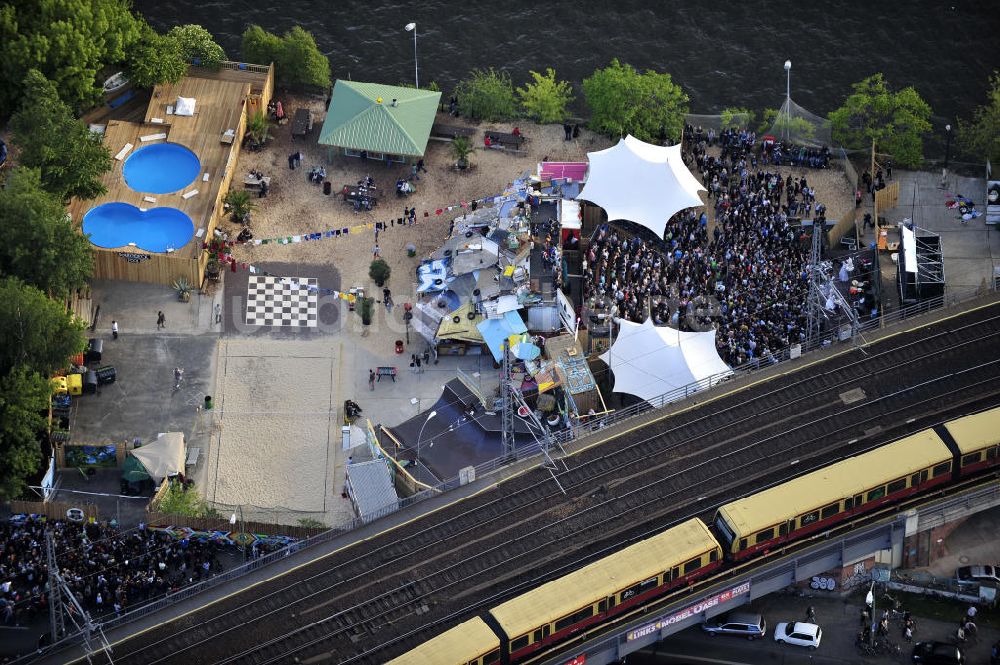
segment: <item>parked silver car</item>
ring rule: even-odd
[[[761,638],[766,634],[766,621],[760,614],[737,612],[727,614],[716,617],[702,624],[702,629],[712,635],[722,634],[727,635],[735,635],[745,637],[750,640]]]

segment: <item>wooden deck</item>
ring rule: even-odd
[[[191,66],[188,76],[177,83],[156,86],[139,121],[108,120],[103,142],[114,157],[129,143],[133,146],[122,160],[114,160],[112,170],[102,178],[108,191],[104,196],[90,201],[73,200],[68,208],[72,218],[79,224],[90,209],[104,203],[123,202],[142,208],[169,206],[185,212],[194,224],[195,234],[190,241],[170,254],[154,254],[145,261],[130,261],[118,255],[121,250],[134,254],[150,254],[133,247],[109,249],[96,248],[95,277],[168,283],[182,275],[195,285],[201,282],[204,259],[201,243],[211,237],[221,212],[223,198],[228,190],[238,156],[245,127],[245,108],[265,108],[271,92],[273,78],[260,72],[224,69],[217,73]],[[140,137],[166,133],[165,141],[184,145],[197,155],[201,163],[199,174],[193,182],[179,191],[166,194],[152,194],[135,191],[128,187],[123,176],[123,166],[127,157],[143,147],[165,142],[161,140],[142,141]],[[196,102],[194,116],[179,116],[167,113],[167,106],[175,106],[178,96],[194,98]],[[234,130],[235,138],[229,142],[222,142],[223,134],[228,128]]]

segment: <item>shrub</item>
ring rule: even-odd
[[[332,83],[329,59],[320,52],[312,35],[297,25],[281,37],[268,32],[256,25],[250,25],[242,35],[242,54],[245,61],[263,64],[274,63],[277,79],[282,85],[295,88],[314,88],[328,89]]]
[[[471,119],[483,120],[495,122],[512,118],[516,112],[516,101],[513,88],[509,74],[503,70],[499,72],[491,68],[487,70],[473,69],[469,77],[459,82],[455,89],[459,111],[463,115]]]
[[[390,266],[382,259],[376,259],[371,262],[369,270],[369,275],[371,279],[380,285],[385,283],[389,279],[391,272]]]
[[[573,100],[571,84],[565,80],[557,81],[555,77],[555,69],[547,68],[544,75],[534,71],[529,72],[534,81],[523,88],[518,88],[516,92],[521,99],[521,105],[525,113],[530,117],[543,124],[563,122],[567,116],[567,107]]]
[[[178,43],[183,58],[188,62],[197,61],[200,66],[217,70],[226,59],[225,51],[214,39],[211,33],[200,25],[194,24],[176,26],[167,33],[168,37],[173,39]]]

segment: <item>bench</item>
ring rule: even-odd
[[[198,462],[201,452],[201,447],[193,447],[188,449],[188,453],[186,461],[186,466],[195,466]]]
[[[393,366],[379,366],[376,370],[377,381],[380,381],[383,376],[387,376],[391,378],[394,383],[395,381],[395,377],[397,374],[397,368]]]
[[[116,109],[120,107],[130,100],[136,95],[134,89],[130,89],[113,100],[107,103],[107,106],[111,109]]]
[[[313,119],[312,112],[308,109],[297,109],[293,119],[291,133],[293,137],[298,136],[304,136],[313,129]]]
[[[266,185],[269,189],[271,184],[271,177],[267,176],[259,178],[247,175],[244,179],[244,185],[246,189],[256,190],[260,189],[262,183]]]
[[[448,140],[452,140],[459,137],[472,137],[475,133],[475,129],[438,123],[433,123],[431,130],[431,136],[435,138],[439,138]]]
[[[516,135],[507,133],[492,131],[488,131],[484,133],[489,138],[492,143],[501,145],[505,148],[510,148],[519,149],[526,139],[523,135]]]

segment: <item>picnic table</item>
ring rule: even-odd
[[[377,186],[361,187],[355,183],[353,184],[344,184],[340,191],[345,202],[352,202],[361,198],[367,198],[377,204],[378,196],[378,190]]]
[[[309,109],[301,108],[296,110],[292,123],[291,133],[293,137],[298,136],[304,136],[313,129],[313,118],[312,113]]]
[[[376,370],[377,381],[380,381],[383,376],[387,376],[391,378],[394,383],[395,381],[395,377],[397,374],[397,368],[394,366],[379,366]]]
[[[271,182],[271,177],[267,176],[258,177],[251,175],[244,176],[244,185],[246,189],[260,189],[262,183],[266,184],[269,189]]]
[[[516,135],[509,133],[494,131],[488,131],[484,134],[491,139],[490,140],[493,144],[498,144],[506,148],[509,147],[517,149],[527,140],[523,135]]]
[[[460,137],[472,137],[475,133],[475,129],[465,127],[449,125],[440,123],[433,123],[431,130],[431,136],[437,138],[454,139]]]

